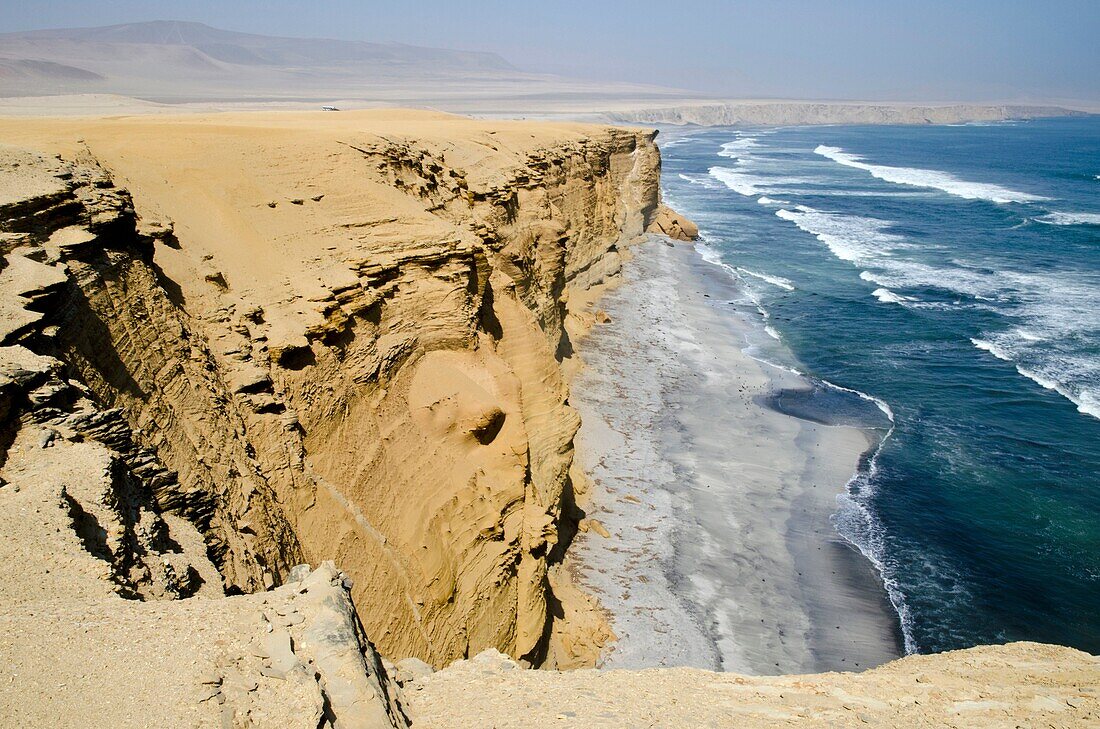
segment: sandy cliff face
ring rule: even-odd
[[[0,585],[0,659],[7,668],[0,684],[0,713],[11,726],[247,726],[251,725],[391,727],[404,720],[394,687],[355,617],[345,575],[328,562],[313,573],[304,564],[286,574],[288,584],[274,591],[226,598],[216,562],[231,574],[247,574],[248,559],[295,558],[299,548],[273,501],[254,519],[285,539],[266,551],[251,549],[252,531],[233,520],[241,495],[171,470],[115,403],[137,398],[155,405],[178,397],[183,408],[213,396],[209,352],[194,345],[193,332],[157,283],[150,258],[153,239],[138,231],[129,194],[115,188],[107,172],[86,158],[74,165],[7,148],[0,151],[0,523],[5,578]],[[131,355],[160,370],[155,377],[124,367]],[[154,386],[161,382],[179,387],[164,394]],[[156,415],[170,421],[174,416],[170,405]]]
[[[572,353],[565,327],[571,291],[587,289],[618,269],[619,245],[641,234],[657,209],[659,159],[651,133],[582,126],[476,123],[431,113],[253,116],[5,125],[5,139],[59,155],[76,170],[98,170],[99,179],[68,193],[76,198],[119,185],[95,239],[66,248],[58,240],[82,235],[63,221],[41,220],[30,255],[58,260],[59,305],[48,314],[52,352],[93,401],[128,426],[135,453],[165,474],[152,490],[157,509],[180,515],[199,529],[229,591],[253,592],[282,583],[293,564],[333,559],[348,574],[360,620],[385,655],[442,663],[492,647],[532,662],[571,665],[589,660],[606,631],[583,600],[554,597],[549,579],[573,531],[572,438],[578,426],[559,364]]]

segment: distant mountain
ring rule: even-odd
[[[218,29],[197,22],[157,21],[90,28],[45,30],[0,34],[0,96],[95,92],[123,94],[168,100],[192,98],[309,98],[393,88],[394,83],[408,88],[427,84],[444,88],[453,83],[492,84],[546,78],[520,72],[497,54],[419,47],[400,44],[261,36]]]
[[[506,71],[516,71],[513,66],[496,54],[436,49],[389,43],[274,37],[222,30],[200,23],[176,21],[154,21],[92,28],[42,30],[18,33],[0,34],[0,53],[8,54],[9,46],[80,55],[85,50],[99,51],[98,46],[127,46],[132,44],[188,47],[212,59],[229,64],[294,67],[319,67],[377,63],[418,67],[426,63],[449,64],[452,68]]]

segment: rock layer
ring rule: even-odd
[[[124,368],[95,369],[121,359],[110,327],[138,324],[155,312],[184,339],[188,330],[157,295],[148,278],[152,238],[138,231],[129,195],[115,187],[103,169],[87,160],[67,165],[31,153],[3,150],[0,196],[0,242],[3,252],[0,295],[5,327],[0,334],[0,551],[6,574],[0,585],[0,660],[8,669],[0,687],[0,713],[11,726],[322,726],[393,727],[407,722],[381,660],[359,627],[343,575],[329,562],[311,574],[307,565],[295,567],[280,590],[227,598],[216,563],[226,569],[237,550],[257,561],[265,553],[248,549],[249,529],[225,527],[235,508],[225,493],[181,480],[127,421],[125,410],[109,406],[95,391],[141,387]],[[299,549],[281,516],[273,510],[270,527],[284,529],[274,554],[296,556]],[[145,355],[152,366],[179,352],[167,336]],[[125,297],[128,310],[96,310],[113,295]],[[168,366],[187,368],[186,358]]]

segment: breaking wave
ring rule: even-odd
[[[868,163],[860,156],[846,152],[840,148],[820,145],[813,152],[842,165],[866,171],[876,178],[893,183],[935,189],[966,199],[982,199],[997,203],[1032,202],[1049,199],[1037,195],[1016,191],[990,183],[980,183],[961,180],[946,172],[915,168],[895,167]]]
[[[741,267],[735,269],[740,273],[762,280],[786,291],[794,291],[796,286],[789,280],[784,278],[754,271]]]
[[[835,257],[862,268],[859,278],[876,286],[872,293],[878,301],[918,309],[945,309],[958,308],[944,302],[925,302],[897,291],[920,289],[936,290],[975,300],[974,307],[986,309],[1021,322],[1023,326],[974,339],[974,345],[1013,363],[1021,375],[1070,400],[1081,413],[1100,419],[1100,362],[1096,357],[1079,351],[1077,342],[1100,332],[1100,285],[1088,275],[1065,271],[1024,273],[1019,271],[968,266],[953,260],[941,266],[901,256],[916,246],[892,231],[891,221],[816,210],[805,206],[775,211],[777,217],[791,222],[826,245]],[[1051,336],[1042,338],[1032,332],[1043,332]]]
[[[1100,226],[1100,213],[1070,213],[1053,211],[1047,215],[1031,218],[1036,222],[1052,225],[1064,226],[1081,225]]]

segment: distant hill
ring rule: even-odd
[[[700,97],[697,93],[642,84],[589,81],[523,71],[496,54],[374,42],[275,37],[217,29],[197,22],[156,21],[89,28],[55,29],[0,34],[0,97],[39,97],[0,103],[0,113],[29,113],[46,103],[56,113],[72,113],[89,108],[134,109],[125,97],[136,98],[142,111],[153,101],[178,107],[181,102],[230,106],[329,104],[339,100],[341,108],[386,105],[421,106],[483,114],[565,115],[595,121],[686,124],[877,123],[921,123],[1063,114],[1066,109],[989,105],[953,105],[949,108],[920,107],[907,103],[844,104],[811,102],[749,102]]]
[[[72,93],[113,93],[165,100],[203,99],[316,98],[352,93],[392,93],[395,84],[412,89],[427,86],[445,89],[456,84],[476,87],[545,81],[550,78],[521,72],[497,54],[429,48],[389,43],[273,37],[222,30],[196,22],[159,21],[89,28],[45,30],[0,34],[0,96]]]
[[[32,51],[94,62],[108,52],[134,45],[180,47],[190,48],[212,60],[228,64],[293,68],[310,68],[384,64],[393,69],[405,67],[417,71],[427,64],[446,64],[453,69],[515,71],[513,66],[496,54],[447,50],[388,43],[273,37],[222,30],[199,23],[175,21],[155,21],[92,28],[40,30],[20,33],[0,34],[0,52],[6,55],[15,51]]]

